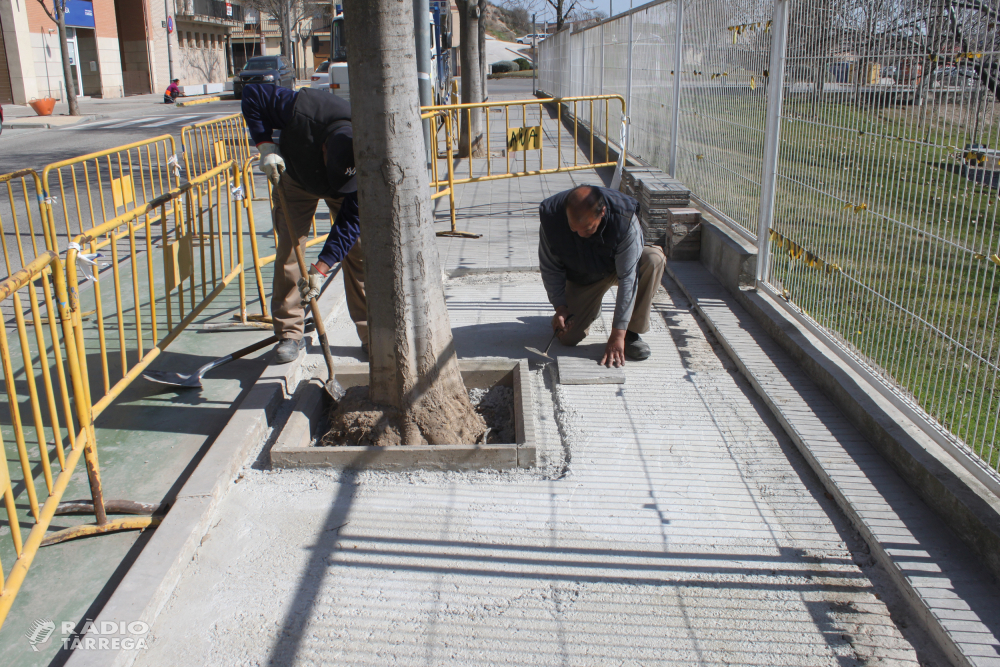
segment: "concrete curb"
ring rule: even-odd
[[[224,100],[225,99],[235,99],[234,95],[223,96],[213,96],[205,98],[201,98],[175,103],[175,107],[184,107]]]
[[[944,521],[918,497],[927,494],[889,453],[871,445],[866,429],[830,429],[823,416],[835,409],[824,382],[816,382],[810,367],[797,359],[802,353],[825,357],[828,364],[837,364],[832,352],[820,350],[823,343],[802,331],[774,305],[767,307],[764,297],[751,293],[734,296],[698,262],[685,262],[666,269],[711,328],[726,351],[774,415],[865,541],[933,640],[954,665],[996,665],[1000,619],[994,604],[999,594],[991,575],[955,537],[951,530],[963,529],[946,512]],[[906,432],[914,443],[920,441],[915,425],[908,429],[901,414],[896,415],[896,436]],[[860,377],[851,393],[876,405],[873,388],[866,391]],[[769,339],[758,348],[753,330]],[[788,344],[800,346],[799,355],[783,349]],[[773,329],[783,331],[789,340],[779,340]],[[924,459],[933,460],[933,455],[925,450]],[[735,312],[746,307],[742,317]]]
[[[71,126],[105,117],[103,114],[90,114],[78,116],[45,116],[21,118],[11,118],[4,121],[4,129],[19,129],[23,128],[28,129],[47,129]]]
[[[306,354],[290,364],[269,366],[256,382],[207,453],[181,489],[164,519],[97,617],[94,624],[99,629],[103,622],[145,622],[151,627],[172,594],[176,585],[208,530],[214,509],[225,496],[233,479],[250,454],[265,438],[280,404],[293,393],[302,380],[312,376],[312,368],[319,354]],[[126,667],[135,661],[140,650],[119,648],[95,649],[74,651],[65,663],[66,667]],[[327,313],[326,321],[331,322],[345,300],[342,290],[331,289],[332,279],[339,273],[339,269],[331,274],[320,300],[320,310]]]

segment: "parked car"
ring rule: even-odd
[[[272,56],[256,56],[249,59],[234,81],[234,95],[237,99],[241,99],[243,86],[252,83],[263,83],[291,89],[295,88],[295,71],[288,59],[280,55]]]
[[[537,41],[540,42],[544,40],[547,36],[546,34],[529,34],[522,37],[517,38],[516,42],[520,44],[532,44],[533,38],[537,37]]]
[[[328,89],[329,81],[329,69],[331,64],[329,60],[320,64],[312,75],[311,78],[310,87],[324,90]]]

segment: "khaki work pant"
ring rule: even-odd
[[[611,275],[595,283],[584,286],[566,280],[566,293],[567,307],[573,316],[570,328],[558,338],[561,343],[568,346],[575,346],[588,335],[590,326],[600,314],[604,295],[613,286],[618,284],[617,274]],[[638,262],[638,283],[635,304],[627,330],[637,334],[645,333],[649,330],[651,305],[657,288],[660,284],[667,260],[659,246],[645,246]]]
[[[305,312],[297,285],[300,273],[296,258],[285,227],[285,216],[276,190],[273,195],[273,222],[277,240],[277,247],[272,286],[271,308],[275,334],[282,340],[298,340],[303,337]],[[364,254],[360,237],[341,264],[349,314],[354,322],[362,342],[368,343],[367,306],[364,285]],[[304,250],[320,198],[306,191],[285,173],[282,177],[282,185],[289,210],[289,217],[294,235]],[[332,224],[340,209],[342,198],[323,198],[329,208]]]

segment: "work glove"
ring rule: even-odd
[[[269,142],[265,143],[261,143],[258,147],[261,156],[259,165],[261,172],[273,181],[278,179],[280,172],[285,169],[285,162],[278,152],[278,148],[276,144]]]
[[[307,277],[298,278],[297,285],[302,299],[301,305],[305,306],[309,304],[312,299],[318,298],[321,292],[322,286],[325,276],[313,265],[310,269]]]

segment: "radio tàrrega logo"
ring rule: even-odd
[[[36,619],[25,634],[26,637],[33,651],[37,652],[40,646],[48,642],[57,627],[52,620]]]

